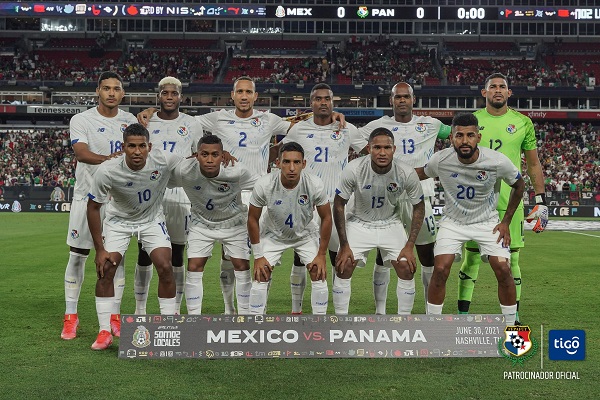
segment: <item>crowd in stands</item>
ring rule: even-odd
[[[68,128],[33,128],[31,129],[0,131],[0,186],[31,185],[68,187],[74,184],[75,159],[70,145]],[[600,192],[600,133],[590,124],[583,123],[579,124],[547,122],[535,124],[538,135],[538,151],[546,179],[546,189],[550,191],[585,191]],[[437,150],[449,146],[449,141],[438,141]],[[522,171],[527,171],[525,165]]]
[[[367,82],[375,84],[404,81],[413,84],[438,84],[439,80],[430,53],[415,43],[403,43],[396,39],[390,39],[383,37],[372,38],[366,37],[361,39],[350,38],[344,49],[332,48],[328,53],[331,72],[338,75],[338,83]],[[426,82],[429,78],[434,82]]]
[[[66,187],[73,186],[75,182],[74,172],[76,163],[70,143],[68,129],[61,128],[33,129],[0,131],[0,186],[37,186]]]

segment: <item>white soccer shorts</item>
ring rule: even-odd
[[[496,220],[467,225],[460,224],[448,218],[444,217],[440,222],[437,238],[434,249],[434,255],[451,254],[461,254],[463,243],[472,240],[478,243],[481,256],[494,256],[510,258],[510,251],[508,247],[503,247],[501,243],[497,243],[498,233],[492,233],[494,228],[500,221]]]
[[[281,257],[284,251],[291,248],[298,254],[303,265],[307,265],[314,260],[318,252],[319,244],[319,235],[310,235],[301,241],[295,242],[284,242],[272,237],[267,234],[267,235],[261,237],[260,241],[262,245],[264,256],[272,267],[273,266],[279,265]]]
[[[162,215],[154,221],[146,224],[137,226],[110,222],[106,218],[103,225],[104,247],[109,252],[118,252],[123,256],[129,247],[129,243],[132,236],[136,237],[138,241],[142,243],[143,248],[149,255],[155,248],[171,248],[171,244],[169,234],[164,219]]]
[[[93,242],[89,228],[87,217],[87,211],[88,197],[84,199],[73,199],[71,205],[69,217],[69,225],[66,243],[71,247],[82,249],[90,249],[94,248]],[[100,210],[101,220],[103,220],[105,207],[103,205]]]
[[[388,264],[392,260],[396,260],[407,241],[407,237],[403,225],[399,222],[376,228],[368,226],[361,222],[351,221],[346,223],[346,228],[348,243],[354,255],[355,260],[358,261],[357,267],[364,267],[369,253],[373,249],[377,248],[380,250],[384,263]]]
[[[182,188],[174,188],[172,189],[166,189],[163,204],[163,209],[168,231],[170,235],[172,243],[181,245],[185,245],[187,239],[189,224],[191,217],[190,209],[192,208],[189,200]]]
[[[436,242],[436,237],[437,229],[432,206],[431,203],[431,198],[427,197],[424,199],[425,207],[424,220],[416,240],[416,245],[424,245]],[[398,215],[400,219],[406,226],[405,230],[409,232],[412,219],[413,205],[406,199],[401,199],[398,203]]]
[[[244,224],[227,228],[209,228],[200,224],[193,224],[189,227],[187,257],[190,258],[202,258],[211,256],[215,241],[222,243],[223,250],[226,256],[240,259],[249,260],[251,252],[246,225]]]

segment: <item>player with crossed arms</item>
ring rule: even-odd
[[[380,251],[386,267],[393,266],[398,276],[397,290],[399,314],[410,314],[414,303],[414,274],[416,267],[416,261],[413,251],[415,240],[423,222],[424,206],[422,187],[413,168],[395,159],[394,135],[386,128],[376,128],[370,133],[368,146],[371,156],[352,160],[342,173],[334,203],[334,219],[340,242],[340,246],[335,265],[337,272],[333,285],[333,299],[336,314],[348,314],[351,291],[351,278],[356,266],[364,266],[369,252],[376,247]],[[399,198],[404,195],[411,203],[413,216],[408,239],[396,209]],[[352,193],[355,198],[355,205],[346,218],[345,213],[345,206]],[[407,291],[412,283],[413,291]]]
[[[123,134],[124,156],[103,163],[97,170],[88,195],[87,217],[96,252],[95,262],[98,279],[96,283],[96,307],[100,329],[96,340],[92,345],[92,350],[104,350],[112,344],[112,336],[110,330],[110,314],[114,300],[114,290],[113,281],[116,269],[129,245],[130,237],[136,235],[156,267],[159,278],[158,293],[161,314],[173,315],[176,311],[175,296],[176,291],[171,262],[171,245],[162,208],[162,200],[172,171],[181,160],[180,157],[159,150],[152,151],[148,130],[138,123],[127,126]],[[105,219],[103,225],[100,215],[100,209],[103,203],[107,203]]]
[[[251,285],[251,277],[249,265],[250,251],[247,229],[247,208],[241,201],[242,190],[251,190],[259,177],[253,173],[240,162],[226,168],[221,166],[224,156],[222,141],[214,135],[206,135],[200,139],[196,158],[184,160],[175,170],[169,186],[182,186],[192,204],[188,238],[188,270],[185,287],[186,303],[188,314],[200,314],[202,309],[204,269],[213,249],[216,240],[222,243],[224,254],[229,257],[235,268],[238,314],[248,314],[248,307]]]
[[[478,244],[480,252],[487,257],[498,281],[498,295],[502,313],[508,326],[514,325],[517,311],[516,301],[515,284],[510,271],[510,253],[509,248],[511,239],[509,225],[522,197],[525,185],[519,171],[506,156],[493,150],[477,146],[481,139],[478,128],[478,120],[472,113],[458,114],[453,118],[451,140],[453,147],[435,153],[426,165],[416,169],[419,179],[425,179],[439,177],[446,194],[446,200],[434,250],[435,255],[434,270],[429,290],[427,310],[427,314],[441,314],[446,290],[446,283],[455,256],[460,254],[462,245],[470,239]],[[500,189],[500,181],[506,182],[512,189],[506,212],[500,221],[496,208]]]
[[[306,165],[303,148],[296,142],[287,142],[280,147],[277,165],[280,169],[260,178],[253,189],[248,214],[248,232],[254,257],[254,277],[250,297],[250,313],[255,314],[265,314],[269,283],[274,266],[279,263],[282,253],[290,247],[296,251],[308,270],[312,281],[311,303],[313,314],[326,314],[328,302],[328,291],[326,279],[326,255],[332,227],[331,211],[323,181],[319,177],[303,171]],[[320,218],[320,228],[313,220],[313,211],[315,207]],[[264,207],[267,211],[263,220],[259,222]]]

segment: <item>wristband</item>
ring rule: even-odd
[[[535,200],[536,204],[539,204],[546,205],[546,198],[545,193],[535,194]]]
[[[259,243],[253,244],[251,244],[251,248],[254,256],[254,259],[256,259],[264,257],[262,245],[259,241]]]

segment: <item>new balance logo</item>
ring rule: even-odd
[[[454,173],[452,174],[451,175],[452,178],[457,178],[459,174],[458,173]]]
[[[310,138],[314,138],[314,134],[309,134],[305,137]]]

